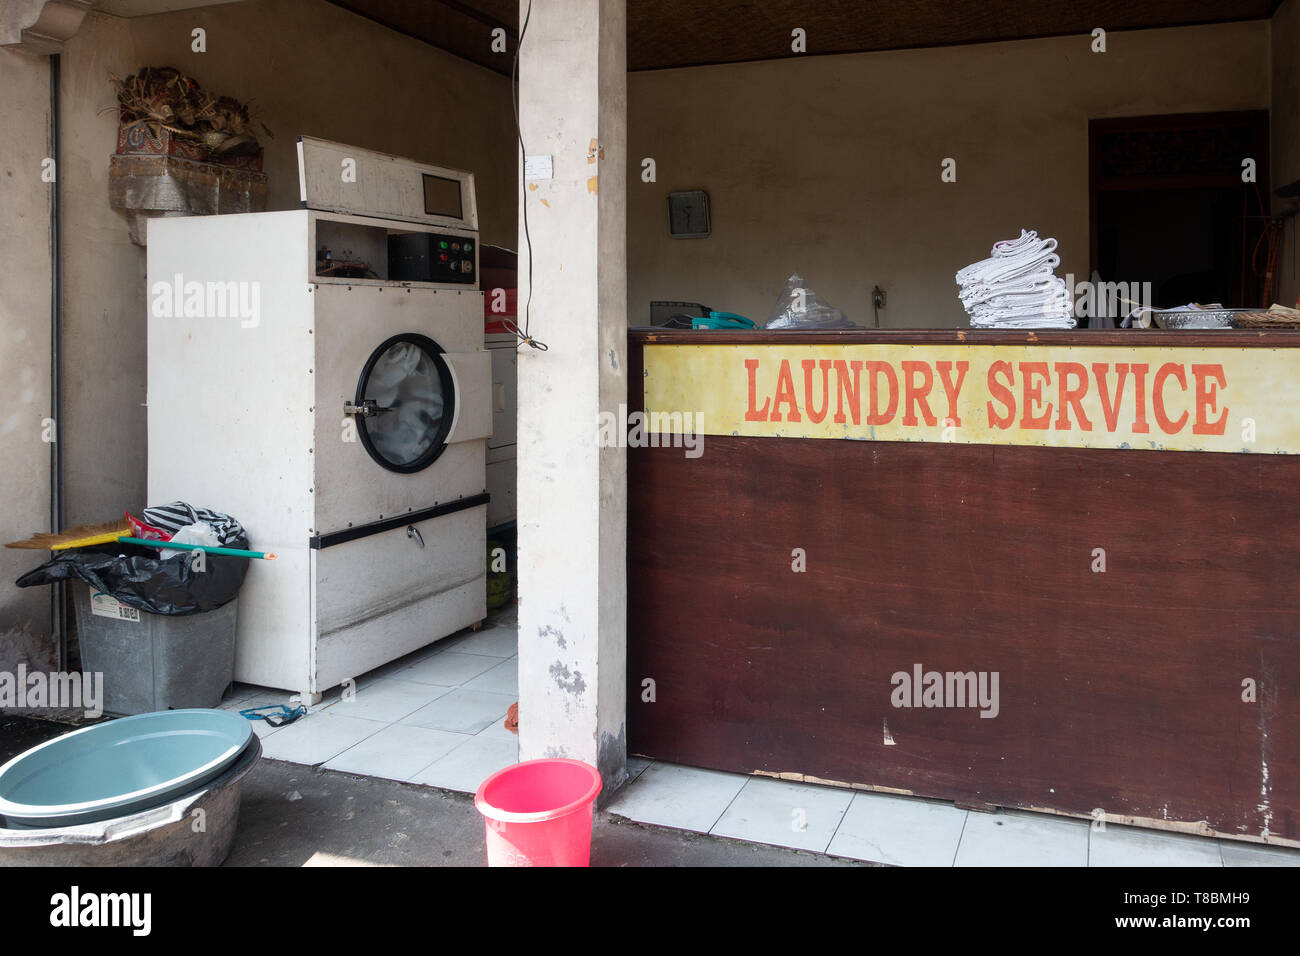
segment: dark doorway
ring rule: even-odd
[[[1092,269],[1106,282],[1150,283],[1151,301],[1157,307],[1219,302],[1228,307],[1261,306],[1262,280],[1253,262],[1268,213],[1268,112],[1263,110],[1224,113],[1180,114],[1090,121],[1090,149]],[[1246,159],[1254,160],[1254,182],[1243,181]]]

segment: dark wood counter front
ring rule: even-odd
[[[1274,842],[1300,841],[1300,454],[1143,449],[983,443],[981,439],[939,436],[943,421],[914,441],[705,433],[696,455],[661,433],[657,448],[629,440],[629,750],[647,757],[728,771],[783,774],[976,804],[1036,809]],[[1187,442],[1216,441],[1210,430],[1191,434],[1196,404],[1236,442],[1240,409],[1274,393],[1277,413],[1255,415],[1278,449],[1288,448],[1292,410],[1300,403],[1300,334],[1280,332],[975,332],[715,333],[633,330],[631,410],[640,411],[665,356],[649,349],[727,345],[751,350],[718,358],[717,368],[782,347],[915,346],[920,360],[931,346],[953,347],[1144,348],[1160,366],[1185,359],[1203,369],[1218,353],[1194,356],[1183,349],[1239,349],[1213,396],[1165,375],[1166,422],[1188,412]],[[1078,405],[1070,441],[1102,441],[1099,406]],[[1047,362],[1090,366],[1089,354],[1045,354]],[[1279,392],[1277,375],[1294,359],[1299,374]],[[972,354],[969,389],[989,356]],[[931,402],[941,420],[944,393],[936,385]],[[744,386],[743,369],[726,372],[732,387]]]

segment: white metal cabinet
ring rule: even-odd
[[[314,695],[484,618],[486,611],[486,453],[492,418],[490,356],[484,349],[481,293],[473,289],[367,279],[326,279],[315,274],[318,229],[323,222],[335,237],[351,225],[372,239],[381,230],[475,236],[471,231],[297,209],[289,212],[151,220],[149,239],[149,503],[183,500],[230,513],[245,524],[254,548],[278,552],[276,562],[252,561],[240,597],[235,679]],[[416,335],[437,344],[454,401],[438,453],[428,466],[408,473],[385,469],[348,430],[344,404],[357,398],[360,374],[381,343],[395,335]],[[207,305],[186,311],[185,289],[207,290],[230,283],[259,303],[256,318],[217,314]]]
[[[485,611],[486,504],[473,508],[394,527],[390,531],[311,550],[313,591],[312,600],[316,634],[314,669],[317,687],[327,688],[372,669],[374,659],[391,660],[422,647],[438,637],[483,618]]]
[[[478,412],[480,427],[449,434],[447,445],[432,466],[410,475],[377,467],[360,440],[356,422],[344,415],[344,404],[355,399],[360,375],[369,356],[383,342],[403,332],[421,331],[456,360],[488,355],[481,348],[482,293],[322,284],[315,289],[314,300],[318,326],[329,331],[316,336],[316,389],[314,422],[316,469],[314,532],[328,533],[485,491],[484,459],[486,430],[480,419],[488,404],[489,374],[486,368],[468,370],[456,384],[456,407]],[[440,316],[436,329],[428,329],[431,314]]]

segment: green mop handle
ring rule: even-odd
[[[118,542],[179,551],[199,551],[207,553],[254,559],[275,560],[277,556],[274,552],[264,552],[230,548],[192,544],[174,544],[164,541],[138,538],[130,536],[121,536],[116,539]]]

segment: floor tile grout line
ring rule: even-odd
[[[382,725],[380,727],[358,740],[322,760],[309,764],[301,764],[304,766],[312,767],[313,769],[321,767],[327,762],[338,756],[384,729]],[[304,721],[311,716],[310,714],[303,718]],[[364,718],[354,718],[352,719],[364,720]],[[370,721],[373,723],[381,723],[377,721]],[[287,761],[296,763],[298,761]]]
[[[396,718],[387,721],[387,727],[398,726],[414,726],[408,725],[402,723],[405,719],[432,703],[436,702],[439,698],[438,697],[419,705],[410,711],[402,714]],[[361,717],[357,719],[373,719]]]
[[[827,843],[823,853],[828,853],[830,847],[834,842],[836,836],[853,804],[856,800],[860,791],[849,791],[850,795],[849,801],[841,812],[840,817]]]
[[[475,793],[477,788],[465,790],[443,784],[417,782],[414,778],[427,771],[436,764],[451,756],[477,737],[477,735],[466,735],[470,739],[461,742],[450,751],[437,758],[417,772],[413,777],[402,781],[413,785],[422,786],[462,793]]]
[[[950,866],[955,868],[956,864],[956,860],[959,853],[962,841],[964,838],[964,833],[972,811],[966,810],[963,819],[962,829],[960,833],[954,850],[952,862]]]
[[[454,753],[466,744],[468,741],[473,739],[474,735],[464,735],[468,739],[458,743],[450,750],[426,764],[409,777],[404,779],[403,782],[411,783],[415,783],[415,778],[429,769],[434,765]]]
[[[408,783],[415,783],[413,778],[426,771],[436,763],[447,757],[464,746],[471,740],[475,739],[490,729],[495,722],[497,718],[478,731],[473,733],[464,733],[457,731],[444,730],[441,728],[424,727],[420,725],[408,724],[401,723],[404,717],[397,720],[389,722],[384,729],[397,726],[406,727],[418,730],[430,730],[442,733],[451,733],[466,738],[459,742],[450,750],[431,761],[415,772],[411,777],[401,778],[399,782]],[[348,751],[345,750],[331,759],[335,759]],[[503,713],[500,719],[504,719],[507,714]],[[353,747],[358,746],[362,741],[358,741]],[[416,708],[417,711],[427,704],[420,707]],[[357,774],[360,771],[350,771]],[[356,718],[360,720],[366,718]],[[404,716],[411,716],[409,714]]]
[[[376,684],[386,681],[397,681],[401,683],[414,684],[423,687],[442,687],[451,690],[461,685],[443,684],[429,684],[418,681],[413,681],[408,678],[399,678],[394,674],[376,678],[363,685],[358,685],[358,691],[363,687],[372,687]]]
[[[766,841],[752,840],[730,836],[726,836],[722,838],[733,839],[739,839],[743,842],[747,842],[767,846],[776,846],[791,849],[820,853],[826,856],[826,848],[829,847],[831,840],[828,840],[825,847],[821,850],[811,849],[786,843],[771,843]],[[750,775],[745,783],[736,794],[710,829],[705,835],[715,835],[712,830],[720,823],[721,819],[743,792],[752,780],[757,779],[774,779],[759,776],[761,775]],[[781,782],[794,784],[801,788],[806,788],[810,791],[814,791],[824,789],[843,789],[841,788],[832,788],[820,787],[816,785],[809,784],[804,781],[794,781],[780,780],[780,778],[774,778]],[[847,812],[847,805],[844,811],[841,811],[840,821],[836,825],[835,830],[837,831],[845,813]],[[852,799],[849,800],[851,805]],[[831,834],[833,839],[834,833]]]
[[[713,822],[706,830],[696,832],[703,832],[708,835],[712,835],[712,832],[735,801],[748,785],[751,780],[756,778],[752,775],[745,776],[745,781],[728,802],[726,806]]]

